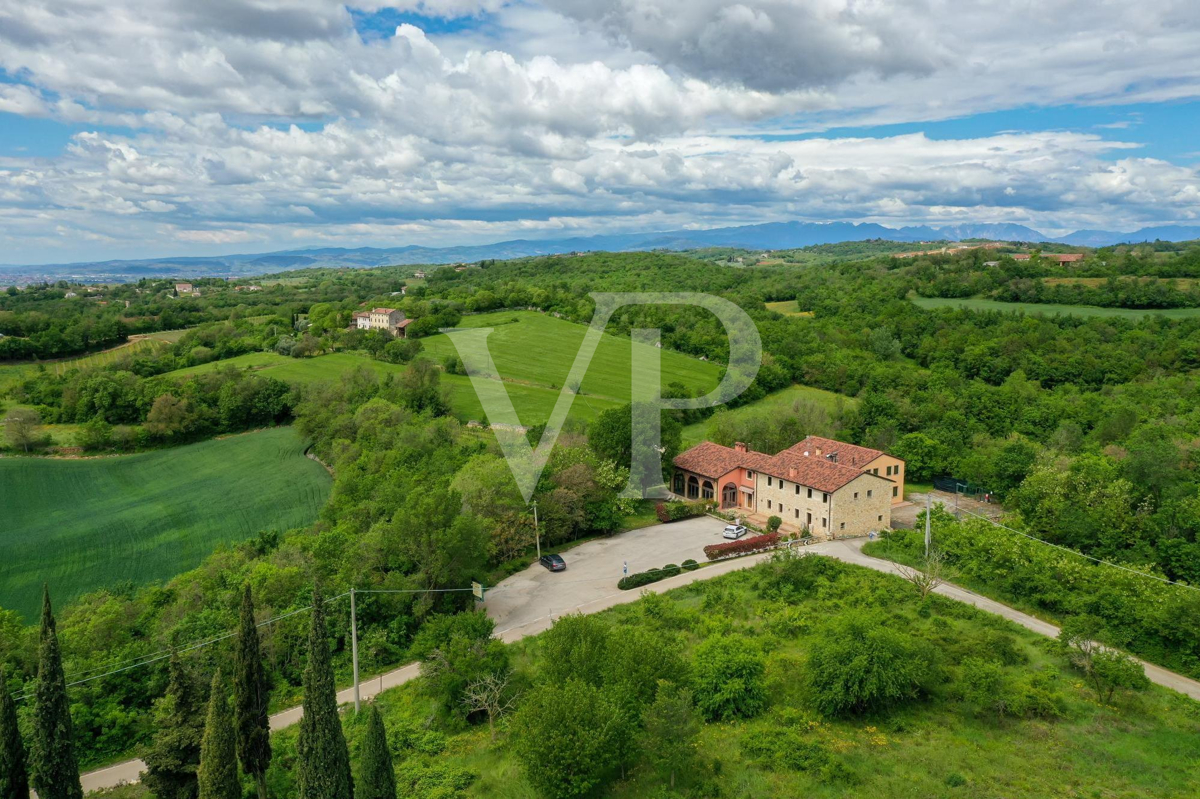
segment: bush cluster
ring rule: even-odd
[[[622,578],[618,583],[618,588],[622,590],[634,589],[654,582],[676,576],[684,570],[692,571],[699,568],[699,564],[693,560],[684,561],[683,567],[675,564],[668,564],[658,569],[653,569],[643,572],[634,573]]]
[[[765,534],[753,536],[734,541],[706,546],[704,550],[706,557],[711,560],[763,551],[774,547],[780,542],[780,535],[776,533]]]
[[[683,519],[704,515],[707,509],[707,503],[698,501],[687,501],[685,502],[659,502],[656,506],[656,514],[660,522],[666,523]]]

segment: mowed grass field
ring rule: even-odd
[[[1200,308],[1148,309],[1106,308],[1092,306],[1009,302],[972,298],[968,299],[912,297],[911,301],[920,307],[929,309],[947,307],[981,311],[1019,312],[1034,315],[1072,315],[1084,317],[1120,318],[1138,319],[1159,314],[1169,318],[1189,318],[1200,317]]]
[[[813,317],[812,311],[800,311],[797,300],[790,300],[788,301],[766,302],[765,306],[768,310],[788,316]]]
[[[27,621],[36,619],[42,582],[48,583],[58,605],[82,594],[128,580],[138,584],[169,578],[196,566],[220,544],[246,540],[265,530],[284,530],[312,523],[328,496],[332,480],[321,465],[303,456],[305,444],[290,427],[282,427],[160,451],[124,456],[81,459],[0,458],[0,606],[20,612]]]
[[[823,407],[832,414],[839,406],[849,409],[855,406],[858,400],[821,389],[799,385],[793,385],[754,402],[728,410],[718,410],[717,414],[728,414],[736,418],[746,417],[764,413],[777,414],[791,413],[794,406],[801,401],[810,402]],[[686,426],[682,429],[682,443],[685,448],[709,439],[709,426],[715,417]]]
[[[522,425],[535,425],[548,420],[584,338],[585,326],[534,312],[501,312],[464,317],[463,326],[496,328],[488,337],[488,348]],[[253,353],[170,373],[182,377],[230,367],[248,369],[294,384],[337,379],[348,371],[364,366],[381,375],[402,373],[406,367],[374,360],[364,353],[337,353],[300,360],[271,353]],[[604,410],[628,403],[631,390],[631,365],[634,343],[628,338],[603,335],[571,406],[570,417],[588,422]],[[663,386],[675,380],[706,393],[716,387],[723,367],[675,352],[636,345],[661,359]],[[468,376],[442,374],[442,383],[447,387],[453,412],[463,421],[487,419]],[[458,351],[448,335],[438,334],[421,339],[424,356],[438,364]]]

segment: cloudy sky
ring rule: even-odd
[[[1156,223],[1200,224],[1200,18],[1193,0],[559,0],[365,0],[350,6],[323,0],[0,0],[0,263],[31,263],[335,246],[480,243],[510,238],[718,226],[790,219],[872,221],[890,225],[1012,221],[1053,233],[1082,228],[1129,230]]]

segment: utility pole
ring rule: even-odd
[[[360,709],[359,661],[358,656],[357,626],[356,619],[356,590],[352,587],[350,591],[351,626],[352,656],[355,712],[358,713]]]
[[[926,509],[925,532],[925,557],[928,562],[930,554],[931,544],[931,510],[932,494],[927,492]]]
[[[540,544],[540,535],[538,527],[537,504],[535,499],[532,504],[533,508],[535,528],[535,538],[537,550],[537,556],[539,560],[541,559]]]

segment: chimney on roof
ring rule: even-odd
[[[803,454],[806,457],[810,457],[810,452],[806,450]]]
[[[794,467],[788,469],[788,478],[795,481],[797,476],[797,471]]]
[[[815,453],[818,457],[819,456],[823,453],[820,447],[816,447],[815,449]]]
[[[832,452],[826,455],[826,459],[831,462],[836,463],[838,462],[837,452]]]
[[[743,442],[735,442],[734,447],[735,451],[743,453],[747,452],[747,445]]]

